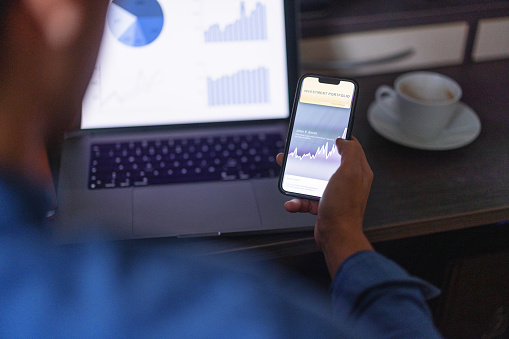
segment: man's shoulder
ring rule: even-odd
[[[15,238],[2,237],[0,241],[4,246],[0,253],[1,280],[7,282],[0,293],[0,310],[2,314],[12,314],[20,323],[32,321],[33,328],[47,327],[64,332],[74,330],[93,322],[96,333],[107,333],[113,328],[127,335],[137,334],[180,333],[185,337],[208,336],[242,336],[251,328],[253,338],[286,336],[297,337],[334,337],[341,330],[331,317],[328,298],[313,289],[311,285],[280,269],[255,258],[205,255],[192,255],[181,248],[159,246],[154,248],[132,245],[128,247],[106,241],[74,245],[56,246],[41,238],[27,236]],[[29,313],[46,314],[43,318],[30,318]]]

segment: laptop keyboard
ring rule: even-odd
[[[279,134],[263,134],[194,138],[175,138],[99,144],[92,144],[88,188],[93,189],[99,189],[123,187],[156,185],[176,183],[204,181],[239,180],[258,178],[275,177],[279,175],[279,167],[275,160],[276,154],[284,151],[284,142]]]

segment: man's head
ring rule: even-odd
[[[17,108],[27,114],[32,110],[45,128],[46,138],[52,138],[56,132],[61,133],[64,128],[74,121],[80,109],[82,99],[93,71],[103,31],[108,0],[0,0],[0,47],[2,55],[0,62],[0,84],[3,91],[11,92],[0,98],[3,106],[25,104],[31,103],[34,107]],[[11,101],[18,98],[18,102]]]
[[[65,131],[75,125],[81,109],[81,103],[94,68],[104,27],[105,18],[109,0],[0,0],[0,171],[14,172],[41,188],[50,187],[51,179],[47,157],[47,146],[60,144]]]

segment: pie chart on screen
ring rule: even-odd
[[[157,39],[161,32],[164,24],[164,16],[160,5],[157,0],[113,0],[108,10],[107,21],[109,29],[118,41],[128,46],[136,47],[140,47],[148,45]]]

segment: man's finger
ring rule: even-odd
[[[347,140],[342,138],[337,138],[336,140],[336,144],[338,151],[339,154],[342,155],[348,146],[349,143],[353,141],[357,143],[358,142],[356,138],[352,136],[352,138],[351,140]]]
[[[308,213],[315,214],[316,216],[318,209],[318,202],[316,201],[312,201],[304,199],[293,199],[291,200],[286,202],[284,206],[287,211],[291,213]]]
[[[341,164],[347,157],[350,162],[356,161],[362,166],[368,163],[364,164],[365,160],[364,152],[361,145],[354,136],[351,140],[347,140],[339,138],[336,140],[336,144],[338,152],[341,156]]]
[[[276,160],[276,162],[280,165],[278,166],[282,166],[284,155],[283,153],[279,153],[278,155],[277,153]]]

